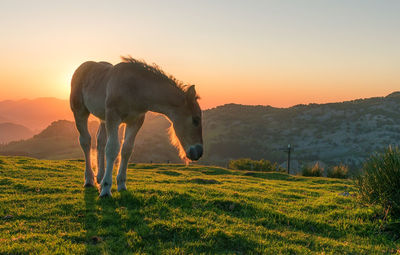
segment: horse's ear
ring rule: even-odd
[[[192,85],[187,89],[186,94],[187,99],[190,103],[190,101],[194,101],[196,98],[197,97],[195,89],[195,85]]]

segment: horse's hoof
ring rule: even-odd
[[[103,193],[105,194],[100,193],[99,198],[106,198],[110,197],[111,198],[112,197],[111,193]]]
[[[94,187],[96,186],[92,183],[85,183],[83,187],[85,188],[89,188]]]
[[[128,189],[127,188],[125,184],[126,183],[118,185],[118,192],[124,191]]]
[[[111,190],[107,191],[103,188],[102,188],[99,196],[100,198],[111,197],[112,197],[111,191],[109,191]]]
[[[112,198],[112,195],[108,193],[104,194],[100,194],[99,197],[99,198],[103,199],[104,198]]]
[[[121,187],[123,188],[118,188],[118,192],[122,192],[127,190],[127,188],[125,187]]]

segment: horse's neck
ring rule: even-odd
[[[177,112],[178,107],[172,107],[169,105],[157,104],[152,107],[149,107],[149,109],[150,111],[162,114],[166,116],[171,120],[173,120],[176,115],[176,110]]]
[[[173,116],[176,115],[176,111],[184,104],[185,100],[184,95],[180,94],[175,88],[169,89],[165,88],[164,90],[161,90],[159,96],[155,97],[154,96],[154,100],[150,100],[153,102],[149,105],[149,110],[155,112],[163,114],[167,116],[168,118],[173,119]]]

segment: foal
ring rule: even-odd
[[[178,149],[183,160],[197,160],[203,155],[202,124],[202,115],[194,85],[190,86],[183,85],[171,76],[167,76],[164,72],[155,65],[151,66],[130,57],[122,57],[123,62],[114,66],[106,62],[96,62],[88,61],[79,66],[74,73],[71,83],[70,105],[73,112],[77,128],[80,134],[79,141],[85,156],[86,167],[85,172],[85,186],[94,186],[94,174],[91,168],[90,150],[91,146],[91,139],[87,126],[89,114],[92,114],[100,119],[101,123],[97,135],[98,168],[97,181],[101,188],[100,197],[111,196],[112,176],[113,165],[120,149],[118,130],[121,123],[126,123],[125,135],[121,153],[121,159],[117,177],[118,192],[126,189],[126,172],[129,158],[132,152],[136,135],[143,123],[146,111],[151,111],[163,114],[171,121],[170,131],[171,141]],[[106,157],[106,167],[104,161]]]

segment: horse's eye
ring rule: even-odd
[[[200,125],[200,121],[201,121],[199,117],[193,117],[192,120],[193,125],[196,127],[198,127]]]

